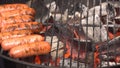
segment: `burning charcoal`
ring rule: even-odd
[[[100,23],[101,25],[102,23],[99,16],[97,15],[94,16],[96,17],[92,16],[88,17],[87,19],[83,19],[81,23],[82,25],[83,30],[86,35],[87,36],[89,36],[87,37],[92,39],[92,41],[96,42],[100,42],[101,41],[102,42],[107,40],[108,39],[110,38],[107,38],[107,32],[104,26],[102,25],[101,26],[100,28]],[[88,18],[88,23],[87,21]],[[89,27],[89,25],[90,25],[90,26]],[[94,36],[93,37],[93,35],[94,35]]]
[[[114,50],[116,47],[116,49],[119,48],[120,40],[120,36],[119,36],[117,37],[116,37],[108,42],[103,43],[100,45],[99,46],[98,51],[103,51],[103,52],[107,50],[109,47],[110,50],[108,51]]]
[[[62,57],[63,55],[64,48],[63,47],[65,46],[64,45],[61,41],[58,42],[58,39],[57,36],[53,36],[53,38],[49,36],[46,37],[46,41],[50,42],[52,44],[52,48],[51,48],[51,56],[52,56],[52,58],[54,60],[56,59],[56,54],[58,53],[58,56],[57,57]],[[58,49],[58,52],[57,52],[57,49]],[[52,42],[51,42],[52,41]],[[58,48],[57,47],[58,47]]]
[[[115,56],[120,56],[120,45],[119,47],[120,41],[120,36],[119,36],[117,37],[116,37],[108,42],[105,42],[100,45],[98,45],[99,49],[98,47],[98,52],[101,54],[99,56],[102,60],[106,61],[110,60],[108,61],[113,60],[117,57]]]
[[[89,11],[89,14],[88,15],[91,16],[95,14],[96,15],[97,15],[103,16],[108,15],[112,17],[112,16],[116,15],[115,9],[113,5],[109,3],[103,2],[105,3],[103,3],[98,6],[92,7],[94,8],[89,9],[88,13]],[[87,16],[87,14],[85,15]],[[100,14],[101,14],[102,15],[100,15]]]

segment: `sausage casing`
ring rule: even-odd
[[[11,49],[9,53],[10,56],[14,58],[20,58],[27,57],[31,56],[36,55],[48,54],[50,51],[51,47],[49,43],[44,41],[39,41],[41,42],[35,42],[30,44],[26,44],[19,46],[17,46]]]
[[[0,42],[1,44],[2,40],[13,38],[21,37],[24,36],[33,34],[34,33],[30,30],[20,30],[16,31],[6,32],[0,33]]]
[[[8,17],[6,18],[10,17],[23,15],[29,15],[34,16],[35,14],[35,10],[31,8],[25,8],[23,9],[13,10],[2,12],[0,13],[0,17]]]
[[[5,5],[1,5],[0,8],[0,12],[5,12],[6,11],[19,9],[29,8],[29,6],[25,4],[3,4]]]
[[[19,22],[20,23],[31,22],[35,20],[33,16],[27,15],[23,15],[21,16],[16,16],[8,18],[4,17],[1,17],[0,20],[1,27],[3,27],[5,25],[10,24],[14,24]]]
[[[9,50],[14,47],[20,45],[34,42],[43,41],[44,39],[45,38],[40,35],[29,35],[27,36],[26,36],[15,38],[6,39],[2,41],[1,46],[3,49],[4,50]]]
[[[35,32],[38,32],[42,30],[43,26],[41,23],[35,22],[29,22],[25,23],[22,23],[10,24],[3,27],[1,27],[1,32],[7,32],[17,30],[25,30],[29,29]]]

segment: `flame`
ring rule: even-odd
[[[37,56],[35,56],[35,61],[34,59],[35,63],[36,64],[41,64],[40,58],[37,54]]]
[[[68,42],[66,42],[66,48],[67,50],[65,54],[64,53],[64,58],[69,58],[70,56],[70,48]]]
[[[77,30],[73,30],[75,37],[79,39],[79,36],[77,32],[75,31]]]
[[[108,32],[109,38],[112,39],[114,38],[114,35],[110,32]]]
[[[100,62],[100,60],[98,56],[99,56],[98,47],[98,45],[96,45],[96,52],[94,52],[94,68],[98,68],[97,67]]]

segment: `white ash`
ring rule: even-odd
[[[71,67],[74,68],[85,68],[85,64],[86,63],[82,63],[78,62],[78,64],[77,61],[72,60],[72,62]],[[69,68],[70,66],[70,59],[64,59],[64,67],[65,67]],[[62,58],[60,61],[60,68],[62,66],[63,60]],[[79,63],[79,67],[77,67],[77,63],[78,65]],[[88,68],[88,66],[86,66],[86,68]]]
[[[57,6],[55,1],[52,2],[47,4],[46,6],[49,10],[51,12],[55,12],[59,10],[59,7]]]
[[[51,55],[53,60],[55,60],[56,56],[56,53],[59,53],[58,54],[57,58],[58,57],[62,57],[63,55],[63,53],[64,49],[60,49],[64,47],[64,45],[60,40],[58,43],[58,39],[57,36],[53,36],[53,40],[52,37],[48,36],[46,36],[46,41],[50,43],[51,43],[52,40],[52,42],[51,47],[52,45],[51,50]],[[58,52],[57,52],[57,45],[58,47]],[[59,46],[58,44],[59,42]]]
[[[110,62],[109,62],[102,61],[101,63],[101,67],[108,67],[108,63],[109,63],[109,65],[110,67],[118,65],[120,65],[120,63]],[[98,68],[100,66],[99,64]]]
[[[100,15],[101,14],[101,16],[105,16],[105,15],[113,15],[113,14],[116,15],[115,8],[111,3],[107,3],[107,2],[105,2],[88,10],[88,12],[89,14],[88,14],[89,16],[93,16],[95,14],[95,15],[97,14],[97,15]],[[85,16],[87,17],[87,14]],[[111,13],[113,13],[111,14]],[[111,10],[112,9],[112,10]]]
[[[82,25],[87,25],[88,24],[88,25],[92,25],[92,26],[84,26],[82,27],[84,32],[89,38],[92,39],[92,41],[94,41],[94,42],[103,42],[110,38],[107,38],[107,31],[106,31],[106,28],[102,25],[102,23],[99,16],[98,15],[95,15],[95,17],[93,16],[88,17],[88,23],[86,18],[82,20],[82,22],[81,23]],[[98,27],[94,27],[94,25],[98,25]],[[100,25],[103,26],[100,28]],[[95,29],[93,30],[93,28]],[[86,30],[86,29],[88,29]],[[94,20],[93,20],[94,19]],[[94,21],[94,22],[93,21]],[[94,24],[93,24],[94,23]],[[94,36],[93,36],[94,35]]]

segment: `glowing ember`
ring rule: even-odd
[[[96,45],[96,52],[94,52],[94,68],[98,68],[97,67],[100,62],[100,60],[98,56],[99,56],[98,47],[98,45]]]
[[[41,57],[37,56],[35,58],[35,64],[41,64],[40,58]]]

